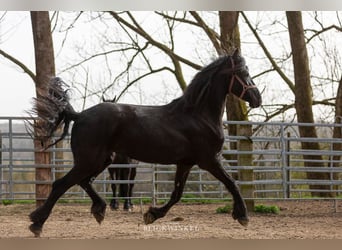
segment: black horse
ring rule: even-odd
[[[133,210],[133,205],[131,201],[132,194],[134,185],[134,183],[119,183],[119,193],[117,197],[117,186],[114,182],[111,185],[113,196],[110,203],[110,208],[113,210],[117,210],[119,207],[119,197],[124,197],[124,207],[123,205],[124,210],[129,211]],[[108,169],[111,180],[123,180],[134,181],[136,174],[136,167],[109,167]],[[135,161],[125,155],[113,153],[112,159],[112,164],[126,164],[135,163]]]
[[[35,138],[44,142],[49,140],[60,123],[65,125],[60,140],[66,135],[71,121],[74,121],[71,136],[71,147],[74,159],[74,167],[63,177],[53,183],[52,190],[44,204],[30,214],[31,224],[30,229],[37,238],[41,234],[42,228],[57,200],[73,185],[78,184],[85,190],[92,200],[91,213],[100,224],[105,216],[106,202],[96,193],[90,182],[111,163],[111,156],[112,152],[123,154],[139,161],[164,164],[177,164],[173,191],[170,199],[163,207],[150,207],[143,217],[146,224],[152,223],[159,218],[164,217],[171,207],[178,202],[181,197],[190,169],[196,164],[202,169],[206,170],[223,183],[232,195],[234,202],[232,214],[233,219],[237,219],[241,225],[248,225],[248,217],[245,203],[233,178],[225,172],[221,165],[219,157],[224,140],[224,135],[222,125],[222,118],[227,94],[232,94],[248,102],[253,109],[261,105],[261,96],[250,76],[244,59],[236,49],[233,55],[226,55],[219,58],[198,72],[190,83],[182,96],[163,106],[146,106],[108,103],[101,103],[79,113],[74,111],[69,102],[67,91],[63,90],[63,81],[59,78],[53,78],[50,82],[47,89],[38,94],[33,111],[40,117],[34,124]]]

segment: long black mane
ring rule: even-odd
[[[188,111],[195,112],[202,109],[202,104],[205,104],[209,94],[212,83],[212,78],[218,71],[227,60],[231,56],[225,55],[220,57],[208,65],[202,68],[194,77],[190,83],[185,90],[183,95],[170,103],[170,106],[175,106],[178,108],[183,107],[184,111]]]

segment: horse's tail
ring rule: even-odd
[[[70,122],[77,120],[79,113],[75,112],[75,111],[69,102],[68,87],[59,77],[53,77],[49,82],[45,88],[37,92],[37,98],[34,98],[33,108],[28,113],[32,119],[26,121],[26,127],[30,135],[35,139],[40,141],[45,150],[46,149],[56,144],[63,139],[64,139],[68,132],[69,128]],[[64,125],[62,133],[58,139],[53,142],[48,141],[54,136],[54,132],[63,124]]]

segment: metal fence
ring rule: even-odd
[[[333,194],[334,199],[342,199],[342,168],[340,163],[342,151],[333,150],[333,145],[342,143],[342,138],[333,138],[333,128],[342,129],[341,124],[306,124],[271,122],[266,123],[260,122],[229,122],[225,121],[224,126],[231,124],[250,124],[254,132],[248,139],[253,142],[253,151],[240,151],[232,147],[233,143],[238,144],[240,140],[246,140],[244,136],[226,136],[224,148],[222,152],[222,163],[227,172],[237,178],[239,171],[245,169],[253,169],[254,180],[248,181],[237,181],[238,185],[252,184],[254,188],[254,197],[244,197],[248,199],[324,199],[312,196],[312,192],[327,192]],[[35,200],[35,175],[34,150],[32,139],[27,133],[23,124],[24,118],[2,117],[0,121],[0,201],[25,200]],[[175,165],[163,165],[141,163],[124,166],[126,167],[137,167],[137,176],[134,181],[135,185],[133,195],[137,199],[151,199],[155,202],[160,199],[168,199],[173,189],[173,179],[175,171]],[[215,179],[207,172],[202,170],[195,166],[189,176],[183,197],[185,199],[230,199],[230,195],[222,184]],[[50,165],[52,172],[52,182],[69,171],[72,166],[72,157],[70,149],[70,138],[68,137],[64,140],[63,147],[50,149],[52,159]],[[95,179],[94,185],[99,194],[107,198],[111,196],[110,184],[128,183],[124,180],[116,181],[109,180],[109,172],[105,171]],[[77,186],[71,188],[62,198],[76,200],[83,199],[89,199],[85,192]],[[316,126],[318,138],[300,138],[298,131],[298,126]],[[322,167],[303,166],[306,161],[303,155],[321,155],[322,159],[318,160]],[[252,164],[248,166],[238,166],[237,155],[250,154],[253,158]],[[305,141],[310,142],[318,142],[321,150],[302,150],[300,142]],[[307,179],[307,172],[325,173],[330,177],[323,179]],[[111,165],[110,167],[124,167],[121,165]],[[324,189],[315,189],[319,186],[324,186]]]

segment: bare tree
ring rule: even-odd
[[[336,33],[342,30],[338,27],[341,23],[339,13],[336,11],[336,20],[337,24],[333,24],[333,13],[329,13],[329,18],[321,13],[313,12],[305,12],[306,19],[311,21],[311,25],[303,28],[306,45],[309,50],[308,57],[309,63],[315,67],[311,72],[311,84],[313,93],[312,100],[312,105],[319,106],[324,111],[320,114],[314,114],[318,119],[325,120],[333,118],[333,108],[335,105],[335,98],[336,88],[333,86],[338,83],[341,72],[340,61],[340,55],[337,44],[329,43],[329,38],[334,37]],[[268,61],[268,65],[265,70],[258,73],[255,78],[266,76],[270,74],[277,76],[286,92],[282,93],[282,97],[287,94],[288,97],[285,103],[279,103],[278,94],[273,101],[268,93],[267,105],[263,105],[264,111],[265,121],[271,120],[275,118],[279,119],[281,114],[288,119],[295,120],[296,112],[292,117],[284,115],[289,111],[295,109],[295,104],[292,94],[295,95],[295,84],[292,78],[292,72],[290,69],[290,60],[292,55],[291,51],[287,49],[285,34],[288,35],[287,27],[284,25],[284,21],[279,16],[279,20],[270,17],[269,23],[258,20],[252,22],[247,13],[241,12],[241,14],[248,27],[254,36],[264,55]],[[274,43],[277,39],[283,41],[284,44]],[[321,65],[320,70],[314,65]]]
[[[342,76],[339,82],[337,94],[336,98],[335,111],[335,123],[341,125],[342,125]],[[340,139],[342,138],[342,127],[338,126],[335,126],[333,132],[333,138]],[[340,167],[341,165],[341,155],[338,153],[332,157],[333,161],[333,166],[336,167]],[[333,143],[333,150],[336,151],[342,151],[342,144],[340,143]],[[333,177],[334,180],[338,180],[340,177],[338,173],[333,174],[334,179]]]
[[[294,74],[295,84],[295,105],[298,122],[303,123],[314,123],[314,118],[312,108],[312,91],[310,73],[309,64],[304,33],[304,31],[301,12],[297,11],[288,11],[286,14],[288,22],[289,33],[293,57]],[[324,167],[323,160],[321,155],[308,155],[304,154],[303,157],[305,160],[305,166],[310,167]],[[299,126],[299,133],[302,138],[317,138],[316,128],[312,126]],[[302,140],[301,145],[302,143],[302,149],[320,151],[320,146],[318,142]],[[329,175],[327,173],[307,172],[307,179],[329,179]],[[310,188],[316,190],[322,190],[327,189],[330,187],[323,185],[311,185]],[[312,192],[312,195],[327,196],[331,194],[322,192]]]
[[[32,31],[34,42],[34,47],[36,68],[36,72],[31,71],[25,64],[13,56],[2,50],[0,50],[0,54],[23,70],[32,80],[35,83],[37,99],[42,92],[46,91],[45,86],[51,77],[55,75],[55,66],[53,46],[49,16],[49,12],[45,11],[32,11],[30,13],[31,17]],[[49,152],[41,152],[41,143],[35,139],[34,143],[35,151],[35,162],[38,166],[36,169],[36,181],[40,182],[48,182],[52,180],[51,169],[48,165],[51,161]],[[39,207],[50,192],[51,185],[47,184],[38,184],[36,186],[36,205]]]
[[[45,86],[49,81],[51,77],[55,75],[55,67],[53,46],[49,16],[49,12],[45,11],[31,11],[31,17],[32,29],[34,42],[35,52],[36,74],[35,81],[36,87],[37,99],[43,92],[47,91]],[[51,168],[45,166],[50,163],[50,152],[41,152],[40,150],[35,152],[35,160],[36,164],[44,166],[36,168],[36,181],[52,181]],[[41,184],[36,184],[36,205],[40,207],[51,190],[51,185]],[[41,149],[40,141],[35,140],[35,147],[37,151],[40,147]]]

